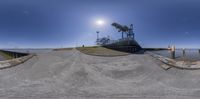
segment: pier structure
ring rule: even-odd
[[[4,50],[0,50],[1,54],[3,54],[4,57],[11,59],[17,58],[28,55],[28,53],[22,53],[10,51]]]
[[[135,39],[135,35],[133,31],[134,27],[133,29],[133,24],[129,25],[131,26],[123,25],[122,25],[118,23],[114,22],[115,23],[110,24],[118,30],[118,32],[121,32],[121,38],[117,40],[111,40],[110,37],[106,37],[100,38],[98,36],[98,31],[97,34],[97,45],[100,45],[104,47],[116,50],[127,52],[131,52],[131,53],[140,51],[142,48],[139,44]],[[125,35],[127,36],[124,36]]]
[[[176,49],[174,44],[171,48],[171,58],[174,59],[175,59],[175,51]]]
[[[182,49],[183,53],[183,57],[187,56],[186,55],[186,51],[185,50],[187,49],[184,48]]]

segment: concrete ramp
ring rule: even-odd
[[[0,97],[6,98],[23,99],[33,98],[34,99],[96,99],[94,98],[103,99],[122,99],[137,98],[158,99],[162,98],[163,99],[185,99],[192,98],[192,99],[200,97],[200,71],[179,70],[174,68],[172,68],[166,71],[156,64],[156,60],[145,54],[144,55],[134,54],[126,56],[112,57],[102,57],[86,55],[81,53],[74,49],[73,50],[63,51],[54,51],[47,53],[43,53],[36,56],[24,63],[15,67],[3,70],[0,71]]]

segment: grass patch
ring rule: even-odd
[[[120,56],[129,55],[130,53],[123,52],[110,49],[102,47],[94,46],[90,47],[81,47],[75,48],[78,50],[83,53],[90,55],[99,56],[109,56],[107,57],[111,56],[109,57],[116,56]]]
[[[68,50],[72,50],[74,48],[60,48],[58,49],[52,49],[55,51],[63,51]]]
[[[13,59],[13,57],[7,54],[2,51],[0,51],[0,55],[2,55],[6,60]]]

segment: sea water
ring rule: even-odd
[[[2,50],[14,52],[23,53],[35,53],[33,54],[37,53],[35,54],[43,53],[47,53],[53,51],[53,49],[2,49]],[[0,61],[4,61],[5,59],[1,54],[0,57]]]
[[[3,49],[3,50],[15,52],[24,53],[47,53],[52,51],[54,49]]]
[[[181,49],[177,49],[175,52],[175,60],[191,61],[200,61],[200,54],[198,49],[185,49],[185,55],[183,54],[183,50]],[[158,54],[162,56],[164,56],[170,58],[171,58],[171,54],[170,50],[161,50],[157,51],[150,51],[156,54]]]

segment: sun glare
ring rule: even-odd
[[[97,25],[101,26],[105,24],[105,21],[103,20],[97,20],[96,23]]]

